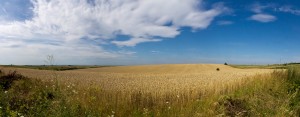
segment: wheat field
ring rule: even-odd
[[[19,68],[0,68],[7,71],[11,70],[15,70],[24,75],[33,78],[45,79],[50,80],[48,79],[58,78],[62,82],[66,84],[70,83],[74,83],[78,85],[96,85],[101,86],[102,90],[129,91],[129,92],[133,91],[156,92],[179,92],[189,90],[189,91],[210,90],[214,89],[215,91],[224,90],[228,85],[233,86],[232,83],[239,85],[238,81],[239,82],[244,82],[249,78],[256,75],[269,73],[274,70],[266,69],[241,69],[233,68],[229,66],[218,64],[171,64],[167,65],[154,65],[132,66],[118,66],[110,67],[94,68],[84,69],[65,71],[55,71],[39,70]],[[220,71],[215,70],[219,67]]]
[[[0,67],[2,71],[7,72],[16,70],[19,73],[30,78],[39,79],[44,83],[42,87],[55,94],[62,96],[59,100],[66,100],[67,105],[69,104],[72,106],[66,107],[65,101],[57,101],[63,103],[62,108],[71,108],[70,111],[78,114],[83,112],[82,110],[75,110],[79,107],[86,109],[84,113],[88,113],[95,116],[214,116],[219,113],[216,109],[217,100],[222,95],[226,95],[231,93],[254,82],[264,80],[263,82],[267,82],[272,78],[271,73],[275,70],[267,69],[241,69],[219,64],[171,64],[167,65],[154,65],[132,66],[121,66],[94,68],[63,71],[37,70],[35,69],[20,68]],[[215,70],[219,67],[219,71]],[[58,102],[54,101],[54,105]]]

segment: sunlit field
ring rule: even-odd
[[[229,90],[228,86],[234,86],[231,84],[237,84],[236,86],[248,80],[251,80],[251,77],[257,75],[262,75],[267,74],[273,71],[269,69],[238,69],[223,65],[215,64],[184,64],[180,65],[156,65],[134,66],[119,66],[111,67],[95,68],[75,70],[63,71],[56,71],[40,70],[17,68],[4,68],[3,71],[15,70],[22,74],[31,78],[37,78],[43,80],[50,80],[57,79],[61,83],[66,85],[73,84],[80,85],[80,87],[86,87],[92,85],[98,86],[102,90],[114,91],[131,92],[140,91],[145,92],[149,92],[157,94],[161,94],[169,92],[185,92],[190,91],[196,93],[202,93],[208,91],[214,90],[215,93],[219,92]],[[220,69],[219,71],[215,70],[218,68]]]
[[[25,78],[18,79],[11,83],[11,88],[4,89],[1,96],[4,97],[1,103],[6,109],[2,110],[2,115],[12,115],[20,113],[29,116],[48,116],[53,114],[56,116],[151,116],[214,116],[218,115],[237,116],[259,115],[265,113],[268,115],[293,115],[294,113],[284,110],[287,106],[284,101],[271,98],[265,91],[272,87],[274,91],[278,90],[280,98],[286,98],[287,94],[280,94],[282,90],[286,90],[283,85],[286,70],[282,69],[244,69],[234,68],[230,66],[218,64],[172,64],[168,65],[121,66],[80,69],[63,71],[41,70],[24,68],[8,67],[1,67],[2,73],[11,73],[15,70]],[[265,109],[256,109],[263,103],[268,103]],[[262,101],[259,104],[255,102],[248,103],[247,100],[253,101],[252,98]],[[265,98],[271,101],[271,104],[267,101],[260,100],[260,98]],[[7,102],[4,100],[12,100],[12,102]],[[259,95],[268,95],[262,97]],[[241,96],[246,99],[240,99]],[[19,101],[14,100],[19,98]],[[5,97],[7,95],[11,96]]]

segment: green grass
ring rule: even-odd
[[[47,70],[62,71],[69,70],[82,69],[93,68],[108,67],[112,67],[110,66],[99,66],[101,65],[88,66],[72,65],[2,65],[3,67],[7,67],[22,68],[36,69],[43,70]]]
[[[227,94],[220,98],[220,108],[222,108],[225,115],[234,115],[245,114],[248,116],[300,116],[300,95],[299,91],[300,87],[300,67],[297,65],[289,65],[286,70],[275,70],[272,74],[271,78],[267,78],[261,77],[261,79],[257,79],[242,88],[237,90],[232,93]]]
[[[259,75],[254,77],[253,80],[247,81],[239,88],[235,90],[222,92],[217,94],[213,93],[200,94],[192,98],[190,92],[172,92],[161,95],[157,95],[154,93],[147,93],[142,91],[130,92],[108,91],[102,90],[100,86],[96,85],[91,85],[88,87],[77,87],[76,84],[61,84],[55,80],[45,81],[24,77],[16,72],[4,73],[0,71],[0,116],[29,116],[33,117],[48,116],[62,117],[85,116],[132,116],[138,117],[142,116],[146,117],[151,116],[187,116],[191,117],[196,116],[300,116],[300,95],[299,91],[300,85],[300,67],[294,66],[284,70],[276,70],[270,75]]]
[[[263,65],[238,65],[230,64],[229,66],[236,68],[245,69],[286,69],[290,67],[300,67],[300,64],[298,63],[288,63],[286,64],[279,64]]]
[[[243,69],[286,69],[287,67],[288,66],[280,65],[230,65],[231,67]]]
[[[257,79],[251,83],[237,90],[233,93],[225,95],[221,100],[220,100],[223,107],[225,113],[228,113],[225,115],[237,115],[242,114],[249,116],[290,116],[289,111],[290,113],[289,105],[288,107],[289,98],[291,97],[289,93],[287,91],[287,84],[285,79],[283,79],[287,76],[281,71],[277,71],[273,73],[272,74],[271,78],[264,79],[264,77],[261,77],[261,79]]]
[[[293,112],[297,114],[296,115],[300,116],[300,90],[299,92],[300,88],[300,67],[292,67],[287,70],[288,74],[287,78],[288,84],[288,91],[291,95],[291,99],[289,105],[293,111]]]

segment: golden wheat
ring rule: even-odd
[[[75,83],[79,85],[84,85],[88,86],[92,84],[95,85],[101,86],[102,90],[127,91],[131,91],[158,92],[162,93],[167,92],[179,92],[188,90],[191,91],[199,91],[214,90],[217,92],[226,89],[225,87],[234,83],[242,82],[254,75],[269,73],[274,70],[264,69],[238,69],[223,65],[215,64],[179,64],[175,65],[155,65],[133,66],[127,66],[109,67],[97,68],[85,69],[66,71],[55,71],[39,70],[19,68],[0,68],[6,70],[16,70],[22,74],[26,76],[34,78],[47,79],[51,79],[55,77],[59,79],[62,83]],[[217,72],[216,68],[221,69]]]
[[[83,69],[66,71],[56,71],[40,70],[20,68],[14,68],[0,67],[3,71],[16,70],[20,73],[31,78],[37,78],[49,82],[49,86],[45,87],[55,87],[56,81],[58,81],[61,91],[64,95],[68,95],[66,100],[70,103],[78,103],[83,107],[96,112],[103,112],[105,117],[108,114],[112,114],[118,116],[131,116],[136,111],[142,112],[148,116],[148,111],[156,116],[186,116],[204,116],[217,114],[211,106],[215,100],[209,100],[213,97],[217,97],[221,95],[230,93],[258,79],[263,80],[267,80],[271,78],[270,72],[274,70],[266,69],[239,69],[228,66],[216,64],[179,64],[175,65],[155,65],[133,66],[126,66],[110,67]],[[199,104],[203,106],[195,106],[194,103],[203,101],[209,104]],[[219,71],[215,70],[219,67]],[[111,113],[112,111],[117,113]]]

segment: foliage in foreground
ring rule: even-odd
[[[299,92],[300,84],[300,70],[294,67],[287,70],[281,70],[275,71],[269,76],[263,75],[254,77],[252,81],[248,81],[242,84],[233,90],[220,92],[209,92],[192,95],[192,92],[172,92],[161,95],[157,95],[155,92],[149,93],[141,91],[133,92],[105,91],[98,86],[82,87],[77,87],[73,84],[61,84],[54,81],[43,81],[36,79],[30,79],[18,74],[14,71],[7,74],[0,72],[0,116],[61,116],[65,117],[72,116],[156,116],[213,116],[217,115],[224,116],[300,116],[300,96]]]
[[[290,101],[289,105],[293,111],[296,115],[300,116],[300,90],[299,92],[300,88],[300,68],[298,67],[291,67],[291,68],[287,70],[288,74],[287,78],[288,86],[288,91],[290,95],[291,93]]]
[[[283,64],[279,64],[263,65],[238,65],[230,64],[231,67],[242,69],[288,69],[296,67],[300,67],[300,64],[298,63],[287,63]]]

